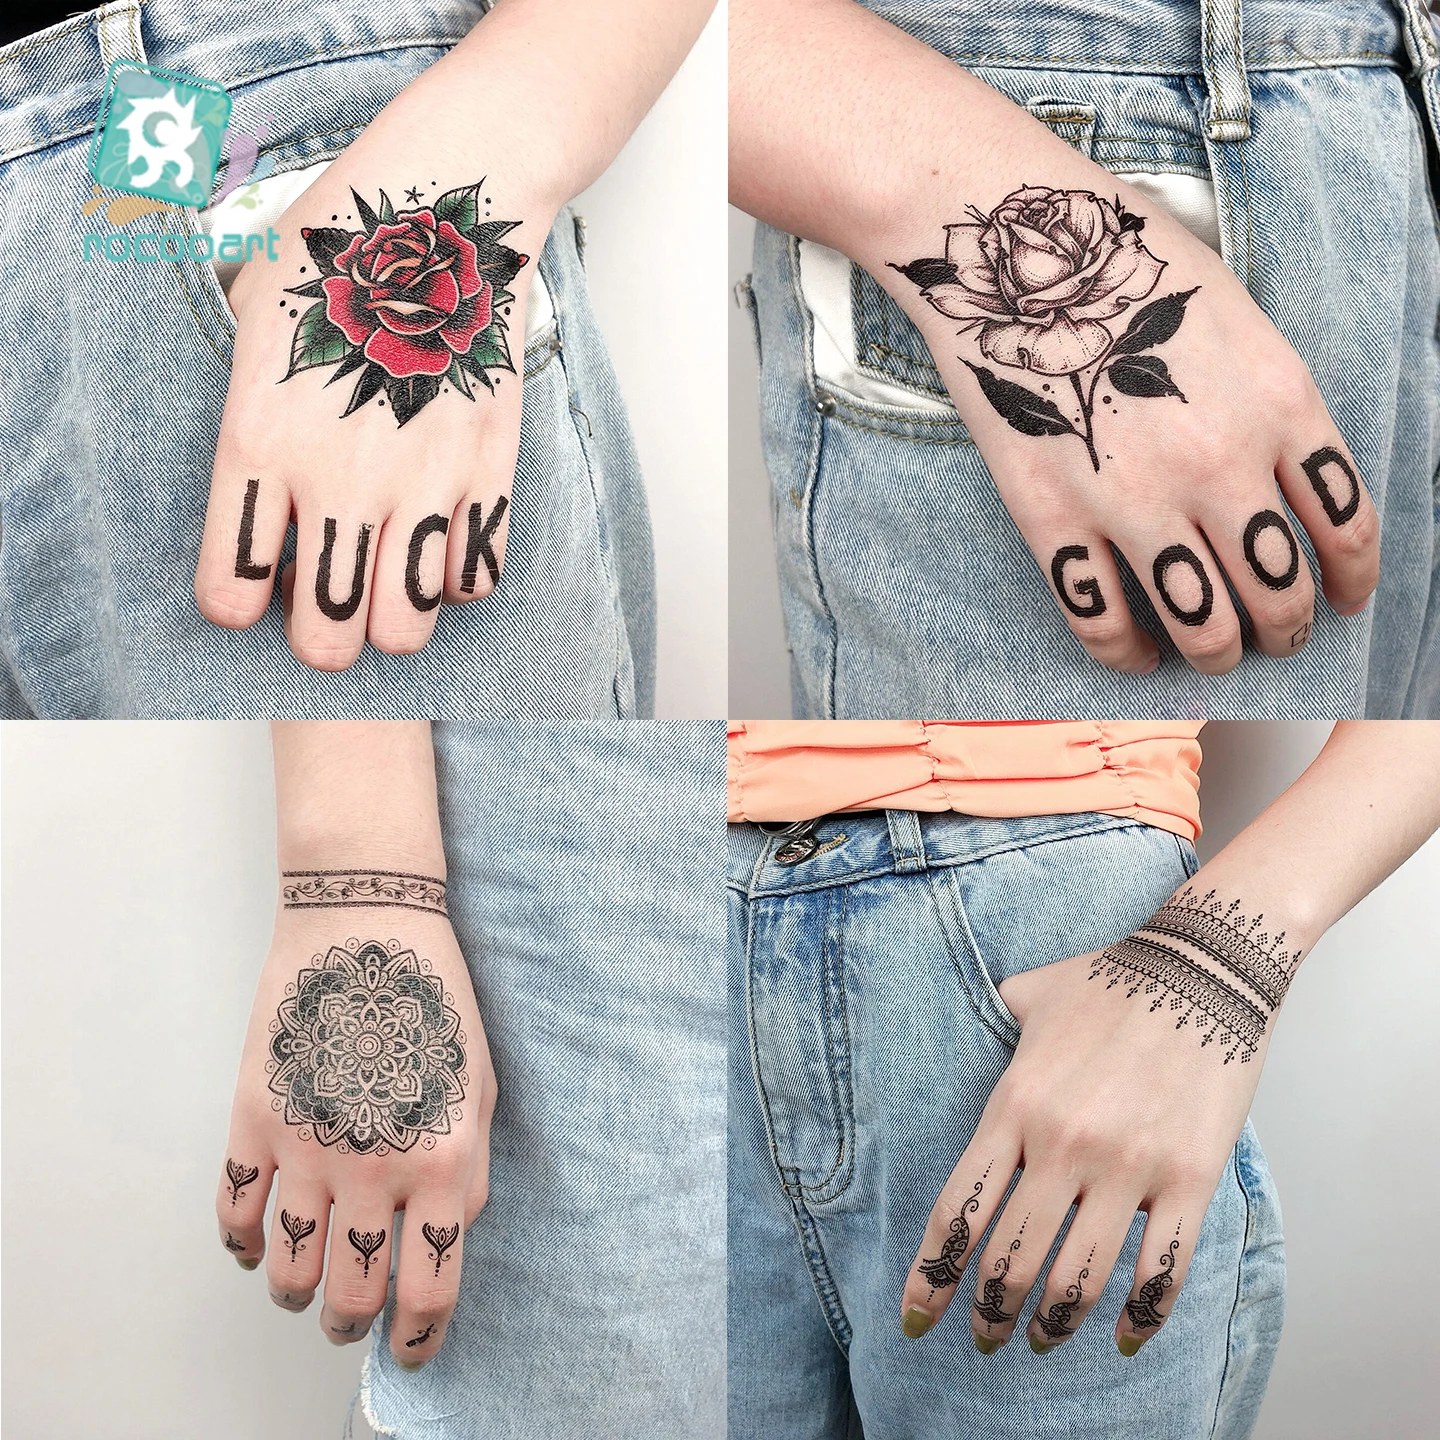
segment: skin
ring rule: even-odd
[[[1009,1256],[1007,1309],[1018,1312],[1072,1206],[1077,1207],[1036,1309],[1046,1314],[1088,1268],[1070,1326],[1076,1328],[1104,1289],[1137,1211],[1148,1217],[1129,1298],[1162,1269],[1160,1259],[1178,1237],[1172,1281],[1157,1307],[1167,1319],[1180,1295],[1202,1220],[1247,1115],[1273,1031],[1274,1016],[1252,1061],[1224,1064],[1216,1047],[1201,1048],[1196,1027],[1176,1030],[1167,1012],[1089,978],[1091,956],[1081,956],[1008,978],[998,992],[1022,1028],[1016,1055],[993,1092],[974,1136],[936,1202],[900,1299],[901,1324],[916,1339],[937,1322],[958,1294],[966,1310],[1001,1256]],[[1411,854],[1440,824],[1440,724],[1425,722],[1341,723],[1308,771],[1195,876],[1194,888],[1240,899],[1250,917],[1263,912],[1267,929],[1307,952],[1324,931]],[[938,1254],[954,1217],[984,1176],[981,1204],[965,1216],[978,1242],[1018,1168],[1021,1176],[984,1250],[957,1286],[932,1293],[918,1261]],[[976,1347],[986,1354],[1008,1342],[1020,1320],[992,1326],[969,1310]],[[1121,1352],[1130,1356],[1164,1327],[1137,1330],[1122,1307],[1114,1335]],[[1025,1325],[1032,1348],[1045,1354],[1055,1343],[1032,1318]]]
[[[1316,585],[1303,560],[1295,583],[1280,591],[1261,584],[1244,557],[1243,538],[1252,515],[1289,505],[1317,548],[1324,599],[1340,615],[1363,610],[1379,578],[1378,518],[1367,492],[1349,522],[1334,527],[1302,470],[1303,460],[1325,445],[1349,454],[1305,365],[1218,256],[1144,196],[1064,143],[1028,113],[930,48],[847,0],[796,0],[786,6],[739,0],[731,6],[731,193],[734,203],[776,227],[837,249],[868,270],[918,326],[1048,589],[1053,556],[1064,546],[1085,546],[1090,558],[1067,567],[1068,578],[1096,578],[1107,603],[1103,615],[1061,614],[1094,659],[1119,670],[1144,674],[1158,665],[1160,650],[1125,605],[1111,543],[1130,561],[1180,655],[1199,672],[1223,674],[1241,662],[1241,626],[1222,579],[1228,575],[1254,623],[1254,645],[1266,655],[1291,656],[1307,643]],[[1097,403],[1095,424],[1103,467],[1099,476],[1075,438],[1035,438],[1014,432],[984,398],[966,359],[1036,391],[1047,381],[1062,410],[1069,402],[1069,379],[995,365],[890,264],[944,254],[944,225],[969,220],[969,205],[988,213],[1022,184],[1090,191],[1145,219],[1144,244],[1167,265],[1151,298],[1198,287],[1179,332],[1158,351],[1188,401],[1116,399],[1114,413]],[[1164,604],[1153,581],[1154,558],[1179,543],[1201,557],[1214,591],[1213,612],[1204,624],[1182,625]],[[1182,610],[1195,610],[1201,593],[1197,579],[1175,566],[1169,576],[1172,598]],[[1285,543],[1272,533],[1263,543],[1262,564],[1284,573]],[[1118,335],[1138,306],[1109,323]]]
[[[409,1217],[400,1233],[391,1350],[398,1363],[416,1369],[439,1353],[458,1294],[464,1233],[486,1203],[490,1128],[496,1094],[495,1079],[469,976],[446,918],[389,906],[330,911],[279,910],[271,950],[261,974],[239,1070],[226,1155],[260,1172],[235,1201],[222,1164],[216,1204],[220,1243],[228,1235],[246,1247],[234,1256],[244,1270],[263,1259],[269,1295],[278,1307],[299,1313],[321,1296],[318,1319],[322,1333],[335,1345],[362,1340],[386,1301],[399,1212]],[[266,1069],[271,1022],[298,970],[350,936],[398,941],[432,963],[465,1035],[467,1083],[460,1118],[433,1144],[383,1156],[348,1154],[305,1138],[273,1107]],[[375,866],[444,878],[428,722],[291,722],[273,726],[281,869],[332,869],[353,863],[358,845]],[[421,1226],[427,1221],[437,1226],[460,1223],[461,1231],[438,1274]],[[347,1233],[352,1230],[386,1233],[366,1275]],[[281,1223],[281,1209],[317,1222],[296,1254]],[[274,1192],[267,1248],[264,1212]],[[432,1326],[426,1340],[409,1347],[406,1342]]]
[[[287,526],[297,527],[297,561],[281,577],[287,638],[297,658],[319,670],[344,670],[368,642],[388,654],[412,654],[428,643],[441,609],[418,610],[405,593],[406,562],[414,526],[433,514],[449,518],[448,535],[426,542],[419,575],[422,592],[455,604],[484,598],[494,588],[483,566],[472,591],[461,589],[470,506],[480,503],[486,516],[510,490],[519,442],[521,377],[502,372],[495,396],[478,389],[475,403],[442,393],[403,428],[376,403],[341,419],[351,385],[325,386],[330,369],[306,371],[283,384],[296,322],[281,290],[315,276],[300,230],[333,223],[360,230],[351,186],[375,205],[381,188],[404,210],[407,188],[419,186],[425,201],[484,178],[491,217],[522,221],[504,242],[532,258],[509,287],[516,297],[509,319],[512,362],[521,370],[526,299],[544,241],[559,207],[601,175],[688,52],[713,7],[713,0],[635,0],[599,7],[577,0],[503,0],[465,40],[402,91],[318,180],[277,219],[279,261],[244,265],[228,295],[237,322],[234,363],[220,433],[194,590],[199,609],[213,624],[242,629],[255,623],[269,605]],[[327,617],[317,603],[315,581],[327,517],[336,522],[334,595],[348,596],[360,526],[372,526],[362,602],[348,620]],[[236,576],[237,546],[248,481],[259,479],[250,562],[271,572],[261,579]],[[503,562],[508,510],[493,535],[494,557]]]

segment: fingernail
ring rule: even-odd
[[[237,1257],[237,1263],[243,1270],[252,1271],[256,1269],[260,1262],[258,1258],[250,1258],[246,1259]]]
[[[912,1306],[905,1311],[902,1321],[903,1332],[910,1338],[917,1339],[925,1335],[934,1324],[934,1320],[930,1313],[920,1307]]]
[[[1117,1346],[1121,1354],[1127,1357],[1133,1357],[1141,1347],[1144,1341],[1141,1337],[1131,1334],[1118,1337]]]
[[[978,1351],[983,1354],[991,1354],[1003,1344],[1003,1339],[975,1334],[973,1336],[975,1345]]]
[[[1054,1343],[1049,1343],[1037,1340],[1033,1335],[1027,1336],[1030,1347],[1035,1354],[1040,1355],[1046,1354],[1057,1347]]]

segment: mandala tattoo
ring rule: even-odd
[[[983,1282],[981,1298],[972,1303],[972,1308],[987,1322],[987,1326],[1004,1324],[1013,1320],[1018,1312],[1005,1312],[1004,1305],[1006,1294],[1006,1280],[1013,1256],[1021,1247],[1024,1228],[1028,1221],[1027,1215],[1009,1249],[995,1261],[994,1275]]]
[[[226,1170],[231,1196],[232,1209],[243,1194],[246,1187],[258,1179],[259,1173],[258,1168],[245,1166],[231,1159],[227,1159]]]
[[[1202,1031],[1201,1047],[1217,1042],[1226,1047],[1225,1064],[1239,1055],[1243,1064],[1252,1058],[1263,1039],[1267,1023],[1281,1003],[1302,953],[1284,949],[1285,931],[1272,936],[1262,928],[1263,913],[1248,921],[1236,900],[1225,906],[1212,890],[1200,898],[1189,885],[1135,933],[1098,955],[1088,978],[1107,978],[1107,989],[1123,983],[1128,998],[1140,993],[1153,997],[1151,1012],[1167,1003],[1171,1012],[1179,1012],[1176,1029],[1192,1022]]]
[[[1083,1300],[1083,1283],[1090,1275],[1089,1264],[1093,1261],[1094,1251],[1093,1245],[1086,1265],[1081,1269],[1075,1281],[1065,1289],[1064,1299],[1052,1303],[1047,1312],[1042,1313],[1037,1309],[1034,1316],[1035,1322],[1050,1341],[1057,1342],[1075,1333],[1076,1326],[1071,1324],[1075,1310]]]
[[[381,906],[414,909],[446,916],[446,882],[432,877],[404,873],[362,869],[283,872],[282,898],[285,909],[377,907]]]
[[[422,1332],[412,1339],[405,1342],[407,1348],[415,1347],[421,1344],[429,1338],[434,1332],[436,1328],[434,1324],[429,1324]]]
[[[282,1226],[288,1237],[293,1262],[297,1260],[299,1253],[307,1248],[302,1242],[316,1230],[316,1220],[291,1215],[287,1210],[282,1209],[280,1218]]]
[[[316,274],[283,293],[317,302],[301,313],[292,339],[290,365],[284,380],[313,367],[336,366],[328,384],[360,372],[342,418],[358,411],[384,392],[398,426],[405,425],[444,390],[475,400],[473,381],[493,392],[499,382],[492,372],[514,370],[509,348],[507,319],[516,298],[507,287],[530,258],[500,242],[520,221],[491,219],[483,181],[439,195],[431,204],[397,212],[385,192],[380,191],[378,211],[352,189],[357,230],[339,225],[340,214],[331,216],[332,226],[301,229]]]
[[[422,1225],[422,1234],[431,1246],[430,1257],[435,1263],[435,1275],[439,1276],[442,1261],[449,1259],[447,1253],[459,1237],[459,1223],[449,1226],[436,1227],[427,1222]]]
[[[973,1193],[961,1206],[958,1214],[952,1219],[947,1237],[941,1247],[939,1255],[921,1260],[917,1268],[930,1286],[930,1299],[938,1289],[956,1286],[961,1278],[971,1237],[967,1215],[973,1215],[978,1209],[986,1178],[990,1172],[992,1161],[974,1186]]]
[[[270,1025],[269,1087],[276,1097],[271,1104],[300,1135],[345,1153],[382,1155],[408,1151],[418,1142],[428,1149],[461,1118],[466,1085],[464,1035],[450,995],[413,950],[354,940],[313,959],[312,967],[299,971]]]
[[[376,1232],[358,1232],[352,1227],[348,1232],[349,1243],[359,1252],[356,1259],[356,1264],[364,1264],[364,1278],[368,1279],[369,1269],[376,1253],[384,1243],[387,1232],[383,1229]]]
[[[233,1253],[240,1253],[245,1251],[246,1247],[243,1243],[238,1241],[231,1233],[227,1231],[224,1242],[225,1248]]]
[[[1063,410],[1044,382],[1041,395],[961,356],[993,409],[1014,429],[1031,437],[1072,436],[1083,441],[1095,472],[1101,468],[1093,421],[1098,383],[1106,376],[1108,388],[1130,398],[1185,398],[1155,348],[1174,337],[1183,322],[1187,304],[1200,287],[1165,295],[1134,312],[1118,337],[1110,324],[1154,290],[1167,264],[1150,253],[1140,239],[1146,220],[1088,191],[1029,186],[1011,193],[989,215],[971,206],[968,221],[947,225],[945,255],[891,266],[919,288],[922,298],[942,315],[961,322],[957,334],[974,334],[982,356],[997,365],[1069,382],[1073,394]],[[1113,397],[1102,393],[1100,405],[1114,408]]]
[[[1158,1271],[1140,1286],[1135,1296],[1127,1300],[1125,1307],[1132,1328],[1137,1331],[1155,1328],[1161,1325],[1166,1317],[1160,1314],[1157,1306],[1173,1283],[1173,1272],[1179,1244],[1177,1225],[1177,1238],[1172,1240],[1166,1252],[1159,1257]]]

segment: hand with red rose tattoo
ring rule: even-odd
[[[407,87],[278,220],[278,262],[255,259],[243,266],[228,295],[237,320],[234,357],[194,589],[200,610],[213,623],[243,629],[261,618],[281,577],[287,636],[296,657],[320,670],[343,670],[368,642],[387,654],[414,654],[430,640],[443,604],[484,599],[501,580],[522,411],[520,340],[535,263],[559,207],[602,172],[693,43],[713,0],[626,0],[602,13],[578,0],[508,0],[456,48]],[[296,528],[296,563],[278,577],[282,545],[292,520]],[[567,95],[565,105],[534,103],[558,87]]]
[[[1378,513],[1306,367],[1218,255],[1138,190],[1080,155],[1025,112],[927,46],[845,0],[803,0],[779,10],[758,0],[739,0],[732,14],[732,189],[737,203],[776,226],[841,250],[872,273],[922,332],[948,391],[1070,628],[1095,659],[1120,670],[1146,674],[1161,661],[1155,637],[1131,615],[1116,553],[1128,563],[1179,656],[1204,674],[1231,671],[1242,659],[1242,624],[1230,589],[1245,607],[1255,648],[1267,656],[1292,656],[1311,636],[1316,586],[1299,540],[1301,529],[1313,542],[1329,607],[1343,616],[1363,609],[1379,578]]]

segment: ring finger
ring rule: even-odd
[[[364,1338],[384,1303],[388,1286],[392,1230],[394,1221],[393,1207],[382,1208],[369,1202],[361,1208],[336,1202],[321,1318],[322,1329],[333,1344],[346,1344]]]

